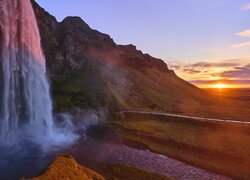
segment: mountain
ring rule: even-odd
[[[51,80],[55,111],[69,110],[75,107],[84,108],[107,109],[113,111],[126,109],[141,110],[150,110],[202,116],[211,116],[215,114],[219,117],[230,117],[236,114],[231,111],[223,110],[225,104],[221,105],[214,105],[213,97],[207,93],[178,77],[173,71],[169,69],[166,63],[162,60],[143,53],[133,45],[117,45],[109,35],[100,32],[92,29],[79,17],[67,17],[61,22],[57,22],[56,18],[51,15],[32,0],[35,13],[40,31],[42,44],[44,50],[49,78]]]

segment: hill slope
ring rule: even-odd
[[[218,108],[224,108],[224,104],[220,107],[213,103],[212,96],[178,77],[172,70],[170,70],[163,60],[155,58],[138,50],[132,45],[118,45],[107,35],[92,29],[79,17],[67,17],[61,22],[57,22],[55,18],[48,13],[32,0],[39,27],[43,46],[47,62],[47,67],[50,78],[52,82],[52,89],[55,106],[57,111],[66,110],[76,107],[85,108],[106,108],[113,111],[121,109],[126,109],[149,110],[170,112],[202,116],[211,116],[215,114],[218,117],[230,117],[235,114],[224,109],[217,113]]]

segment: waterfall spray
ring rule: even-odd
[[[0,61],[1,67],[0,80],[1,106],[0,128],[1,138],[6,140],[10,137],[16,137],[16,132],[21,128],[25,126],[45,135],[53,132],[52,104],[49,89],[49,84],[46,75],[45,59],[41,48],[39,32],[36,20],[30,0],[0,0]]]

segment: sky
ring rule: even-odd
[[[128,0],[124,1],[112,0],[62,0],[58,1],[36,0],[40,5],[57,18],[58,21],[62,21],[66,16],[79,16],[93,28],[110,35],[117,44],[134,44],[139,49],[156,57],[163,59],[180,77],[193,83],[201,87],[214,83],[224,82],[233,86],[242,87],[250,86],[250,0]]]

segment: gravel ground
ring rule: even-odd
[[[226,180],[230,179],[230,178],[207,171],[187,164],[160,154],[155,153],[143,150],[139,150],[122,145],[116,145],[97,142],[97,141],[91,138],[86,138],[88,139],[74,147],[70,150],[73,150],[72,154],[75,154],[75,156],[82,156],[81,158],[85,159],[86,158],[95,160],[101,162],[114,164],[118,163],[122,163],[134,166],[140,168],[148,170],[181,180],[190,180],[188,179],[197,180]],[[84,157],[84,153],[88,155],[87,157]]]

